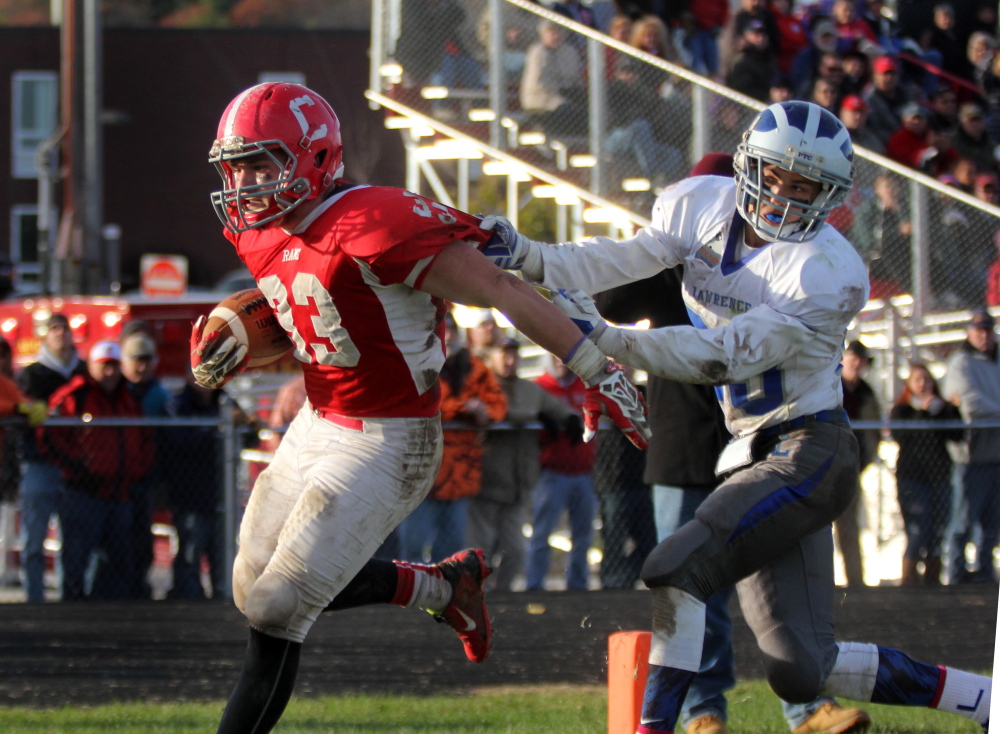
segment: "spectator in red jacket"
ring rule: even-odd
[[[591,542],[597,503],[592,476],[596,458],[596,442],[583,443],[581,422],[574,430],[562,430],[553,438],[543,434],[541,439],[540,478],[533,491],[533,534],[529,545],[526,569],[526,586],[528,590],[543,590],[551,559],[549,536],[555,530],[564,509],[568,511],[572,547],[566,569],[567,588],[571,590],[587,590],[589,577],[587,555]],[[555,396],[581,415],[586,386],[556,358],[549,358],[545,373],[535,382],[547,392]]]
[[[919,164],[920,153],[927,148],[928,116],[927,110],[917,103],[912,102],[903,106],[900,112],[902,123],[901,127],[890,137],[886,145],[886,156],[902,164],[916,168]]]
[[[791,74],[793,62],[798,54],[809,46],[810,41],[800,15],[794,12],[794,0],[771,0],[769,6],[777,24],[779,36],[779,44],[777,50],[777,58],[780,71],[785,74]]]
[[[877,40],[875,34],[868,23],[858,16],[855,0],[835,0],[831,9],[832,18],[836,26],[838,37],[838,51],[842,54],[857,50],[865,51],[865,49],[873,45],[877,45]]]
[[[994,243],[997,248],[997,258],[993,261],[988,270],[987,281],[986,300],[988,306],[1000,306],[1000,230],[994,237]]]
[[[39,429],[39,443],[49,460],[58,465],[65,482],[60,501],[60,513],[63,535],[63,600],[88,598],[84,575],[92,553],[99,545],[107,551],[110,569],[107,593],[109,598],[126,598],[135,560],[130,540],[132,512],[130,490],[136,482],[146,476],[156,457],[151,429],[134,426],[110,427],[88,424],[80,427],[51,427]],[[100,341],[92,347],[87,364],[87,373],[76,376],[52,395],[49,402],[49,413],[60,417],[133,418],[143,416],[141,408],[129,391],[121,372],[121,351],[117,341]]]

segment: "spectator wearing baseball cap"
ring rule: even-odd
[[[726,85],[760,101],[768,102],[770,92],[770,82],[778,71],[776,51],[771,44],[765,23],[759,19],[751,19],[746,24],[741,38],[742,47],[733,61],[732,68],[726,76]]]
[[[521,528],[531,521],[531,498],[540,474],[540,448],[538,431],[526,429],[524,425],[540,421],[548,433],[556,435],[571,422],[578,435],[581,429],[580,418],[574,410],[532,382],[517,376],[520,361],[518,341],[503,336],[492,349],[486,362],[507,399],[506,422],[512,424],[512,429],[487,433],[485,437],[481,489],[469,502],[466,543],[473,547],[483,548],[487,559],[497,570],[487,583],[502,591],[511,590],[515,580],[524,575],[527,546]]]
[[[503,331],[499,326],[491,309],[477,309],[470,325],[466,330],[467,340],[470,352],[475,356],[484,361],[488,360],[491,349],[503,336]]]
[[[949,577],[952,583],[967,581],[995,581],[991,558],[1000,536],[1000,428],[982,428],[969,430],[969,458],[962,478],[962,488],[968,511],[967,515],[958,517],[955,526],[959,527],[950,539]],[[944,397],[958,405],[966,423],[1000,420],[1000,361],[998,357],[994,318],[985,307],[974,310],[966,328],[966,339],[948,361]],[[982,532],[976,555],[977,567],[966,568],[964,553],[972,523],[979,523]]]
[[[978,199],[996,206],[1000,206],[1000,177],[995,173],[991,171],[990,172],[977,174],[974,180],[974,194]]]
[[[931,121],[937,119],[952,127],[958,126],[958,97],[952,85],[945,81],[939,81],[927,96],[926,105],[929,111]]]
[[[994,169],[994,144],[987,133],[985,113],[981,106],[973,102],[967,102],[960,106],[958,112],[958,123],[953,136],[953,145],[961,157],[972,160],[979,172],[987,172]]]
[[[158,352],[155,340],[148,329],[134,329],[121,340],[122,359],[121,368],[129,392],[140,406],[144,415],[151,417],[164,417],[170,415],[171,394],[162,384],[156,374],[158,363]],[[132,567],[133,575],[129,582],[128,598],[150,598],[151,592],[146,581],[147,573],[153,561],[153,536],[151,532],[154,488],[161,483],[165,471],[163,451],[158,451],[158,463],[152,467],[149,475],[133,484],[131,496],[133,507],[131,530],[131,540],[135,561]],[[161,448],[163,433],[154,433],[157,448]],[[98,576],[94,586],[102,579]]]
[[[887,55],[876,57],[872,64],[872,87],[862,96],[869,106],[868,125],[874,135],[887,144],[890,137],[900,128],[902,121],[898,110],[912,99],[910,93],[900,83],[898,63],[894,57]]]
[[[98,426],[78,427],[45,427],[39,430],[39,444],[46,456],[59,468],[65,486],[59,501],[62,530],[63,600],[90,598],[128,598],[134,573],[135,557],[131,539],[131,524],[133,513],[131,490],[135,483],[147,475],[155,460],[151,430],[140,426]],[[142,416],[141,407],[131,395],[121,374],[122,351],[118,341],[104,340],[93,345],[88,355],[86,372],[75,376],[52,395],[49,405],[52,414],[60,417],[135,418]],[[99,544],[108,554],[98,567],[92,589],[88,593],[84,581],[92,552]]]
[[[850,134],[852,142],[855,146],[865,148],[879,154],[885,154],[885,147],[881,140],[867,127],[868,104],[858,95],[846,95],[841,103],[839,117]]]
[[[870,66],[869,56],[859,51],[853,51],[843,55],[841,63],[843,70],[843,77],[841,83],[841,89],[843,96],[852,95],[861,96],[871,83]]]
[[[773,104],[792,100],[794,97],[794,91],[790,80],[788,76],[779,72],[771,81],[769,92],[769,103]]]
[[[837,54],[837,33],[834,23],[826,16],[818,16],[812,20],[809,30],[810,44],[799,52],[794,59],[791,66],[790,76],[796,92],[800,93],[804,90],[808,93],[814,80],[820,73],[820,65],[825,54]]]
[[[745,43],[744,33],[748,25],[755,20],[762,21],[769,48],[776,53],[781,41],[778,26],[774,15],[766,3],[755,0],[740,0],[739,9],[732,13],[722,32],[718,45],[720,56],[720,75],[725,79],[734,66],[737,55],[742,50]]]
[[[40,451],[34,431],[23,431],[21,441],[22,468],[21,487],[21,516],[23,541],[21,562],[24,569],[27,600],[33,604],[45,601],[44,573],[46,564],[43,545],[47,534],[51,515],[59,513],[58,503],[63,481],[58,467]],[[53,393],[73,378],[86,372],[86,365],[79,357],[74,346],[69,320],[65,314],[53,313],[41,322],[41,344],[36,361],[24,367],[17,377],[17,385],[28,399],[47,404]]]
[[[899,114],[903,124],[889,139],[886,144],[886,156],[902,164],[915,168],[919,166],[921,153],[928,147],[927,139],[929,114],[926,109],[916,102],[910,102],[900,107]]]

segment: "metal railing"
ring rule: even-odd
[[[419,189],[423,173],[437,197],[461,207],[468,202],[470,183],[494,172],[507,176],[506,215],[515,223],[527,199],[556,195],[556,240],[581,239],[606,224],[609,236],[627,237],[635,227],[645,226],[656,189],[679,178],[707,151],[732,151],[762,104],[679,66],[650,55],[525,0],[482,0],[460,4],[465,15],[456,26],[470,31],[456,37],[462,45],[454,56],[445,58],[441,33],[408,9],[410,0],[374,0],[372,7],[372,50],[369,101],[392,112],[385,124],[403,129],[408,161],[407,188]],[[890,403],[899,391],[899,372],[912,358],[940,365],[963,336],[970,310],[985,305],[987,272],[1000,247],[1000,208],[866,149],[856,148],[855,186],[845,205],[831,215],[830,222],[851,241],[868,264],[872,281],[872,301],[851,330],[884,358],[883,400]],[[565,30],[563,45],[577,49],[580,77],[576,89],[576,132],[546,129],[547,117],[521,107],[522,76],[515,70],[535,44],[540,20]],[[443,85],[440,67],[459,58],[477,68],[479,87]],[[616,74],[624,65],[641,84],[643,93],[630,98]],[[444,159],[455,159],[456,198],[436,167],[452,164]]]

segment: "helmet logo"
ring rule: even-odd
[[[316,104],[309,95],[304,95],[294,99],[289,104],[290,110],[295,117],[301,129],[303,137],[299,144],[304,148],[308,148],[313,141],[326,135],[328,131],[327,125],[324,122],[314,133],[310,135],[310,123],[306,118],[301,108],[306,105],[311,106]]]

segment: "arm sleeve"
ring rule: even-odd
[[[781,363],[796,353],[815,333],[800,320],[778,312],[768,306],[759,306],[735,317],[727,326],[713,329],[700,329],[690,326],[679,326],[640,332],[609,327],[599,344],[604,352],[617,361],[658,376],[678,381],[713,385],[744,381],[757,374]]]
[[[582,247],[570,244],[541,247],[544,272],[541,284],[549,288],[576,287],[593,294],[650,277],[666,269],[683,263],[688,251],[704,232],[699,230],[712,218],[698,217],[703,206],[717,206],[720,194],[712,177],[698,177],[679,182],[659,197],[653,209],[651,224],[641,230],[631,239],[620,241],[598,236],[581,243]]]

